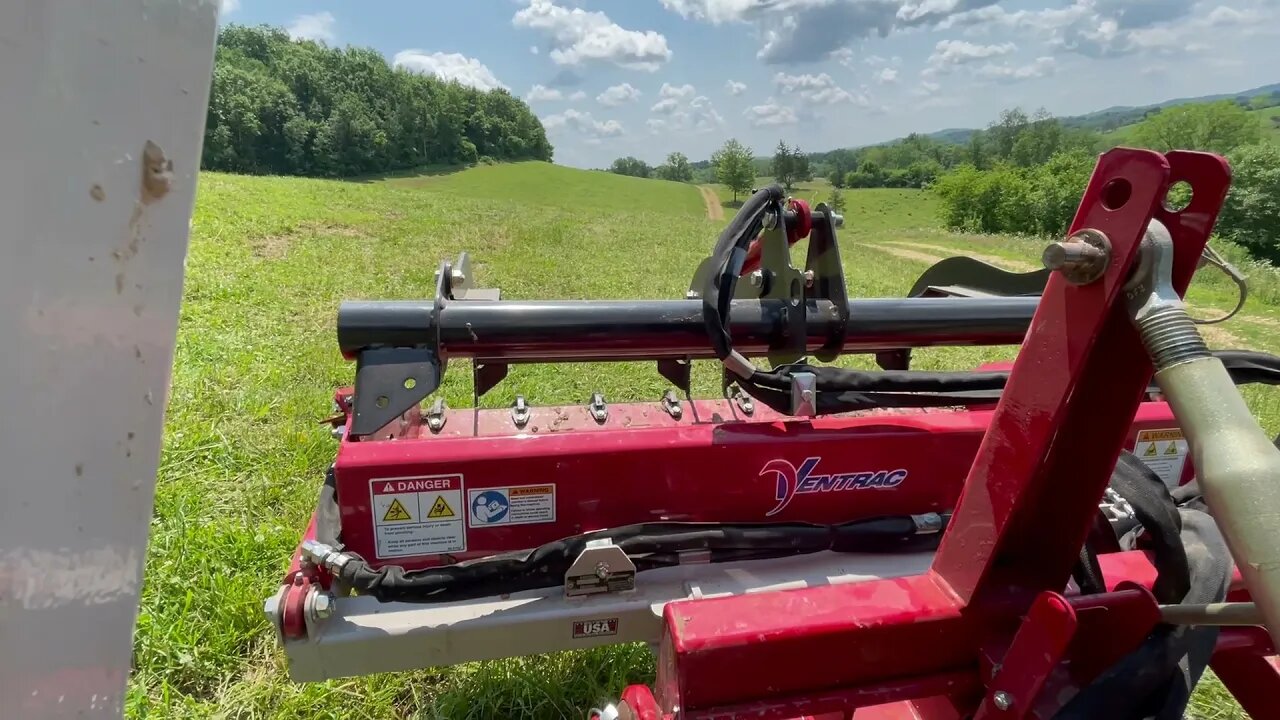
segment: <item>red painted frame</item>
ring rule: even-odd
[[[1090,285],[1072,286],[1056,274],[1050,281],[966,480],[957,509],[930,571],[916,577],[667,604],[652,711],[669,718],[802,718],[824,713],[849,713],[876,700],[898,703],[882,710],[888,718],[915,698],[939,694],[925,690],[930,680],[966,674],[980,691],[946,693],[961,716],[977,711],[977,718],[1048,718],[1104,667],[1136,646],[1158,619],[1154,602],[1141,586],[1119,586],[1102,595],[1065,599],[1055,593],[1065,586],[1153,369],[1121,302],[1123,286],[1150,218],[1159,218],[1174,236],[1174,287],[1184,293],[1229,185],[1229,170],[1222,159],[1207,154],[1119,149],[1100,157],[1071,229],[1098,228],[1110,237],[1113,258],[1103,277]],[[1260,657],[1270,647],[1226,648],[1213,661],[1242,688],[1232,690],[1259,708],[1280,689],[1275,663]],[[1103,556],[1110,586],[1120,577],[1151,582],[1154,572],[1141,570],[1133,552]],[[1176,214],[1161,204],[1170,183],[1186,179],[1195,192],[1191,205]],[[1237,635],[1226,633],[1225,642],[1240,645]],[[957,717],[934,711],[929,717]]]
[[[875,411],[809,420],[783,417],[759,406],[751,417],[736,416],[726,401],[698,401],[700,422],[687,410],[681,421],[674,420],[655,403],[612,405],[608,422],[601,427],[580,408],[531,408],[532,417],[523,433],[513,429],[507,410],[454,411],[444,429],[458,434],[434,436],[414,417],[396,439],[342,442],[334,467],[344,547],[377,564],[395,564],[412,569],[533,547],[586,531],[657,520],[700,522],[794,521],[836,523],[874,516],[952,510],[994,410],[925,410]],[[446,556],[430,555],[381,559],[376,556],[369,483],[374,479],[461,474],[466,491],[538,483],[556,483],[556,522],[498,527],[466,527],[467,551]],[[898,486],[823,493],[798,493],[775,514],[778,476],[764,467],[799,467],[809,457],[820,457],[815,474],[902,469],[909,473]],[[1132,417],[1129,448],[1140,430],[1177,426],[1164,402],[1146,402]],[[557,417],[569,418],[552,431]]]

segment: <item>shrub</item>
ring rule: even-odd
[[[1259,144],[1241,147],[1229,155],[1233,173],[1232,186],[1217,224],[1218,232],[1245,247],[1256,257],[1280,263],[1280,147],[1273,144]]]

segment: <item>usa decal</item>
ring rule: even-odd
[[[574,621],[572,628],[573,639],[577,639],[604,636],[617,635],[619,618],[607,618],[583,621]]]
[[[773,474],[776,478],[776,506],[766,514],[766,518],[783,511],[796,495],[836,492],[853,490],[894,488],[902,484],[908,476],[908,470],[902,469],[823,474],[814,474],[821,461],[821,457],[811,457],[804,460],[798,468],[786,460],[774,459],[765,464],[758,476],[763,477]]]

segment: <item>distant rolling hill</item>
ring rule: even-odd
[[[1280,82],[1233,93],[1228,93],[1173,99],[1154,104],[1138,106],[1115,106],[1085,114],[1058,118],[1064,126],[1072,128],[1088,128],[1101,133],[1105,139],[1117,145],[1125,143],[1136,124],[1154,111],[1173,106],[1233,99],[1244,103],[1257,96],[1272,95],[1280,98]],[[949,128],[922,135],[935,140],[962,145],[968,143],[976,128]],[[1267,137],[1280,143],[1280,127],[1274,123],[1273,118],[1280,117],[1280,106],[1249,111],[1257,115]],[[753,159],[758,175],[768,175],[772,160],[771,156],[758,156]],[[833,150],[808,154],[812,159],[820,161]],[[710,166],[709,160],[694,163],[695,168],[706,168]],[[901,138],[871,145],[871,146],[888,145],[899,142]],[[846,149],[855,150],[865,146],[853,146]]]
[[[1274,94],[1280,95],[1280,83],[1274,83],[1235,93],[1216,94],[1197,97],[1172,99],[1159,103],[1140,106],[1115,106],[1082,115],[1059,118],[1065,127],[1087,128],[1106,133],[1113,131],[1122,132],[1125,127],[1134,125],[1154,110],[1180,105],[1234,99],[1246,101],[1256,96]],[[967,143],[975,129],[950,128],[926,134],[933,139],[960,144]],[[1275,108],[1255,112],[1265,113]]]

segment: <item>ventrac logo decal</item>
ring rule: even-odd
[[[772,516],[783,510],[796,495],[876,488],[880,489],[897,487],[908,477],[908,470],[902,469],[822,474],[815,474],[815,470],[821,461],[820,457],[811,457],[804,460],[798,468],[786,460],[774,459],[765,464],[760,473],[761,478],[770,474],[776,476],[776,506],[765,515]]]

